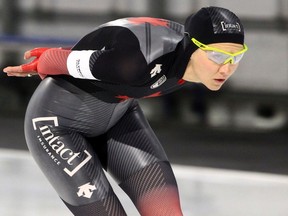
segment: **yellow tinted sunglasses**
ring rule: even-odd
[[[245,43],[243,46],[243,50],[240,51],[236,53],[230,53],[217,48],[211,47],[200,42],[194,38],[191,38],[192,42],[199,48],[207,53],[209,59],[218,64],[226,64],[228,63],[235,64],[239,63],[242,58],[243,58],[244,54],[248,49],[247,45]]]

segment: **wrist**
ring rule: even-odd
[[[92,50],[83,50],[79,51],[75,50],[77,51],[72,51],[69,55],[67,59],[67,67],[70,75],[76,78],[85,79],[96,79],[93,75],[90,69],[90,59],[91,55],[95,52]]]
[[[41,74],[52,75],[69,74],[66,63],[68,57],[71,52],[71,50],[66,50],[59,48],[52,48],[46,51],[40,56],[39,61],[37,68],[37,71]]]

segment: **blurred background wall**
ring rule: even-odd
[[[197,85],[168,96],[141,101],[143,108],[149,119],[156,128],[160,125],[165,125],[160,134],[164,137],[169,133],[168,129],[178,132],[179,140],[185,136],[179,135],[184,127],[187,133],[193,132],[206,134],[198,138],[204,140],[208,138],[206,131],[217,132],[217,137],[210,134],[210,138],[221,144],[221,138],[230,134],[231,140],[254,137],[248,140],[242,140],[245,144],[258,142],[264,146],[264,140],[272,134],[276,132],[278,142],[286,143],[287,139],[288,101],[288,0],[243,0],[239,1],[219,0],[90,0],[0,0],[1,15],[0,38],[0,67],[24,63],[22,56],[25,50],[40,46],[70,46],[84,35],[103,23],[118,18],[130,16],[151,16],[169,19],[184,23],[186,17],[204,6],[221,6],[232,10],[242,19],[246,30],[246,42],[249,47],[249,51],[245,56],[236,74],[231,78],[223,89],[217,92],[209,92],[202,86]],[[28,78],[10,78],[1,73],[0,78],[0,116],[10,118],[4,122],[9,122],[14,119],[22,120],[30,97],[40,81],[38,77]]]
[[[95,0],[63,0],[59,1],[53,0],[1,0],[0,57],[0,63],[2,67],[11,64],[23,63],[22,54],[24,50],[37,46],[70,46],[85,34],[103,23],[117,18],[129,16],[153,16],[171,19],[184,23],[186,17],[204,6],[214,5],[228,8],[235,12],[243,21],[246,28],[246,41],[250,49],[236,74],[231,79],[222,91],[215,94],[209,93],[200,86],[195,86],[195,93],[192,91],[185,96],[169,96],[163,101],[174,107],[164,113],[171,117],[181,118],[192,123],[204,115],[209,126],[231,126],[239,128],[277,128],[284,127],[287,122],[287,112],[286,108],[288,88],[288,39],[287,35],[288,23],[288,0],[273,0],[266,1],[256,0],[252,2],[248,0],[237,1],[221,0],[156,0],[109,0],[105,1]],[[7,78],[1,73],[0,111],[6,115],[12,112],[14,116],[16,111],[23,111],[28,99],[40,80],[36,78],[28,79]],[[152,119],[163,117],[163,112],[155,113],[147,105],[146,109]]]

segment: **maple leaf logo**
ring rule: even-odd
[[[163,19],[148,17],[136,17],[134,18],[128,18],[127,20],[132,23],[141,25],[139,24],[149,23],[154,26],[161,26],[168,27],[168,21]]]

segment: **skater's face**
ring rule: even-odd
[[[202,83],[209,89],[215,91],[219,90],[222,86],[237,69],[240,61],[247,50],[248,49],[246,45],[244,45],[233,43],[218,43],[206,45],[202,44],[199,42],[197,46],[200,47],[192,55],[186,69],[183,79],[190,82]]]

